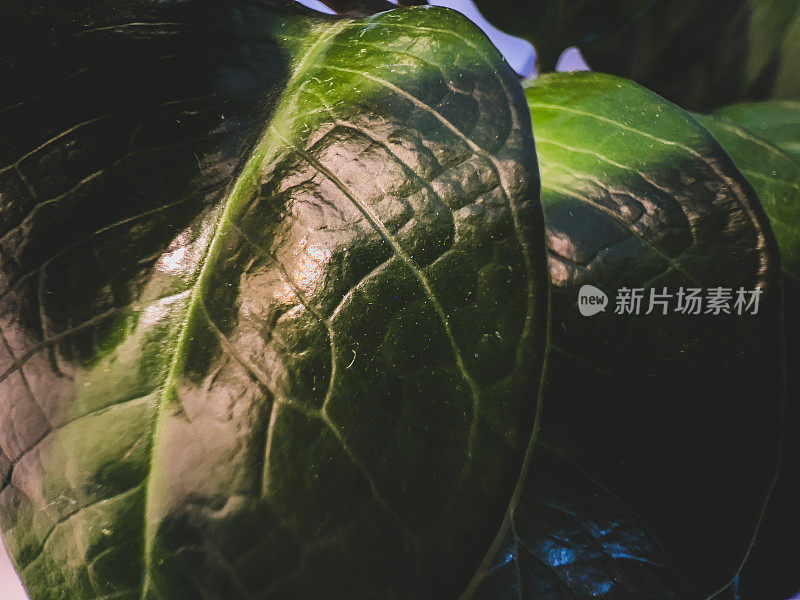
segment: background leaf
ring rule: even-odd
[[[589,524],[612,518],[623,535],[621,553],[642,557],[641,571],[631,571],[624,557],[593,559],[604,538],[596,531],[594,546],[585,543],[585,534],[545,521],[523,499],[507,523],[512,532],[533,521],[538,528],[517,534],[516,544],[528,549],[528,558],[517,554],[519,594],[502,585],[499,573],[486,578],[481,598],[578,598],[596,595],[611,598],[706,598],[731,583],[748,554],[776,475],[783,396],[779,264],[774,239],[753,190],[710,134],[683,110],[633,83],[593,72],[541,76],[526,89],[537,139],[552,285],[552,341],[541,430],[537,444],[578,468],[585,485],[610,503],[567,510]],[[614,314],[614,292],[623,286],[675,293],[679,287],[763,287],[765,303],[757,316],[662,314],[659,306],[649,315],[646,294],[640,315]],[[580,315],[577,304],[578,291],[584,283],[597,286],[612,298],[607,310],[590,318]],[[522,497],[547,498],[560,474],[539,473],[534,466]],[[534,587],[543,567],[527,568],[536,553],[559,584],[545,591]],[[557,506],[572,507],[588,492],[575,490],[556,499]],[[553,556],[531,551],[555,543]],[[558,552],[568,552],[569,561],[558,559]]]
[[[571,2],[564,0],[548,0],[539,2],[521,3],[511,0],[475,1],[488,20],[508,33],[527,39],[535,45],[540,69],[544,71],[552,71],[560,53],[568,47],[582,44],[611,34],[619,30],[626,22],[648,8],[654,0],[623,0],[619,2],[609,2],[605,0],[580,0]]]
[[[584,0],[580,2],[549,0],[522,7],[515,3],[501,0],[479,4],[490,21],[512,33],[531,40],[536,47],[542,71],[552,71],[560,54],[568,47],[578,46],[592,69],[632,79],[685,108],[704,110],[739,100],[776,97],[791,98],[798,96],[797,72],[800,43],[800,3],[796,0],[775,1],[765,0],[627,0],[621,3],[602,0]]]
[[[800,164],[791,156],[772,144],[726,119],[699,115],[698,119],[718,140],[753,186],[772,224],[781,252],[784,295],[787,366],[800,362],[800,317],[794,309],[800,301]],[[795,475],[800,467],[800,441],[792,434],[800,423],[797,401],[800,379],[796,369],[789,368],[786,373],[787,381],[786,434],[781,476],[778,480],[774,499],[767,512],[763,532],[757,541],[752,558],[741,579],[739,589],[742,598],[759,598],[771,593],[777,598],[789,598],[798,588],[796,565],[800,563],[800,518],[796,510],[800,497]],[[784,138],[786,129],[791,130],[800,115],[791,118],[783,103],[767,102],[743,107],[730,107],[730,113],[735,117],[739,114],[748,117],[755,128],[762,126],[767,133],[779,139]],[[779,116],[773,121],[776,110]]]
[[[628,77],[686,108],[705,109],[740,100],[776,97],[796,97],[798,90],[794,75],[799,67],[797,48],[800,31],[800,3],[795,0],[776,2],[767,0],[705,1],[680,1],[660,0],[613,35],[584,44],[581,48],[593,69]]]
[[[761,103],[744,103],[727,106],[716,110],[712,115],[746,130],[751,134],[761,138],[780,149],[796,160],[800,160],[800,113],[800,102],[775,100]]]
[[[800,164],[793,156],[750,131],[723,117],[730,113],[735,120],[741,107],[730,107],[720,112],[721,118],[701,115],[695,117],[712,133],[755,189],[773,228],[781,252],[782,266],[785,273],[797,282],[800,278]],[[800,139],[800,111],[791,113],[795,118],[774,120],[770,113],[777,109],[781,116],[785,113],[784,103],[768,102],[761,106],[763,118],[755,123],[752,118],[748,124],[754,129],[769,136],[778,141]],[[752,105],[750,114],[754,116],[756,105]],[[798,137],[792,138],[792,133],[797,133]],[[785,145],[793,146],[791,140]],[[746,118],[736,120],[747,122]]]
[[[609,599],[630,598],[657,600],[685,598],[686,591],[678,581],[659,543],[646,528],[637,515],[623,504],[616,496],[547,444],[540,443],[536,446],[523,490],[506,535],[491,564],[476,584],[475,600],[501,600],[507,598]]]

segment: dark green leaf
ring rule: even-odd
[[[352,15],[367,15],[372,13],[394,9],[395,7],[392,3],[387,0],[325,0],[324,3],[338,13],[346,13]]]
[[[794,48],[800,24],[800,4],[795,0],[786,0],[777,2],[773,0],[748,0],[751,9],[747,39],[749,50],[746,65],[746,83],[750,85],[757,84],[767,70],[776,70],[775,77],[776,94],[780,96],[797,96],[798,90],[794,75],[798,66],[796,53]]]
[[[535,45],[539,67],[546,71],[552,70],[560,53],[568,47],[583,44],[609,35],[617,31],[630,19],[649,8],[655,0],[549,0],[533,2],[520,2],[513,0],[477,0],[476,2],[488,20],[507,32],[529,40]]]
[[[594,69],[629,77],[685,107],[704,109],[739,100],[797,95],[796,75],[799,64],[796,49],[800,20],[800,3],[796,0],[775,1],[770,0],[661,0],[614,34],[583,45],[581,49]]]
[[[18,47],[11,72],[3,73],[0,281],[0,389],[3,534],[33,599],[454,598],[468,581],[499,528],[518,479],[534,421],[545,346],[547,277],[535,155],[527,108],[515,76],[485,37],[458,13],[441,9],[403,9],[356,21],[288,16],[260,2],[218,6],[192,3],[133,6],[76,34],[72,27]]]
[[[653,3],[652,7],[613,35],[582,45],[581,49],[593,69],[630,78],[685,107],[701,109],[731,101],[740,97],[745,78],[748,50],[748,32],[751,14],[748,0],[664,0]]]
[[[787,365],[796,365],[800,360],[800,315],[793,309],[800,301],[800,164],[787,153],[751,132],[725,118],[697,115],[697,119],[716,137],[755,189],[770,220],[781,252],[781,261],[784,274],[784,303],[788,309],[783,317],[786,339]],[[784,599],[797,591],[797,566],[800,562],[800,516],[797,511],[800,495],[795,475],[800,467],[800,439],[788,434],[784,449],[782,471],[775,493],[775,497],[768,510],[763,532],[757,541],[750,564],[743,574],[740,589],[743,598],[763,598],[772,590],[776,590],[774,597]],[[800,139],[800,111],[791,111],[792,104],[766,102],[761,104],[730,107],[721,112],[749,123],[789,147]],[[788,396],[785,418],[787,432],[794,432],[800,424],[800,411],[796,400],[800,386],[800,375],[795,368],[786,372]]]
[[[797,77],[797,71],[800,66],[800,4],[795,0],[776,2],[772,0],[751,0],[753,11],[749,33],[750,50],[747,66],[747,83],[753,86],[753,92],[759,96],[757,88],[764,72],[772,71],[774,79],[774,96],[784,98],[800,98],[800,84]]]
[[[686,590],[675,578],[674,572],[659,544],[637,516],[609,491],[564,457],[544,444],[538,444],[532,456],[531,465],[521,497],[493,562],[475,583],[474,600],[533,599],[598,599],[677,600],[686,598]]]
[[[569,46],[579,46],[592,69],[627,77],[686,107],[704,109],[739,100],[778,97],[798,97],[800,93],[797,72],[800,67],[800,1],[792,0],[626,0],[617,3],[606,0],[548,0],[523,4],[506,0],[478,2],[489,20],[510,32],[531,40],[537,48],[541,70],[552,71],[560,53]]]
[[[784,100],[775,100],[765,102],[736,104],[719,109],[712,114],[716,117],[728,121],[767,141],[787,153],[796,160],[800,161],[800,102]]]
[[[526,498],[549,497],[560,474],[540,473],[535,465],[508,523],[518,530],[523,522],[543,523],[535,533],[517,534],[516,544],[535,550],[555,535],[580,567],[571,572],[553,557],[544,559],[553,579],[563,583],[544,593],[526,582],[543,569],[528,571],[519,555],[521,594],[497,591],[492,598],[579,598],[599,595],[605,598],[704,598],[729,584],[747,556],[776,476],[782,403],[781,304],[777,250],[766,219],[752,189],[711,135],[684,111],[631,82],[594,72],[541,76],[526,90],[537,140],[552,284],[552,342],[539,443],[556,450],[590,478],[585,488],[600,486],[618,499],[611,506],[621,520],[628,554],[646,557],[641,580],[613,560],[591,560],[596,545],[587,545],[576,530],[567,536],[524,503]],[[764,290],[758,315],[675,314],[675,298],[665,316],[659,307],[647,315],[649,293],[720,287]],[[611,301],[606,311],[587,318],[578,312],[578,290],[587,283],[607,292]],[[621,287],[644,288],[641,314],[615,314],[615,297]],[[605,518],[604,500],[573,510],[583,523]],[[555,500],[558,507],[573,507],[587,492],[575,489]],[[503,585],[492,575],[485,586]],[[647,541],[644,552],[637,546],[639,538]],[[622,507],[638,516],[627,520]]]
[[[754,188],[771,223],[781,252],[781,260],[784,271],[796,280],[800,281],[800,164],[792,156],[750,131],[724,118],[696,115],[701,124],[713,134]],[[782,103],[768,102],[761,106],[763,118],[753,123],[757,105],[749,105],[750,109],[746,114],[752,118],[742,118],[742,107],[732,107],[720,112],[721,116],[730,113],[736,121],[749,121],[750,125],[790,148],[794,145],[800,152],[800,110],[788,112]],[[794,119],[783,119],[783,115],[793,115]],[[774,119],[773,112],[778,112],[779,119]]]

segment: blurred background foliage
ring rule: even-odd
[[[800,93],[800,79],[797,75],[800,64],[800,0],[554,0],[524,3],[513,0],[478,0],[479,7],[490,22],[510,33],[531,41],[537,49],[539,71],[552,71],[562,52],[570,46],[578,46],[592,69],[632,79],[687,109],[706,110],[738,101],[774,98],[796,98]]]

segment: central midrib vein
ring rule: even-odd
[[[255,146],[254,150],[231,189],[214,224],[214,232],[201,263],[200,269],[190,288],[190,292],[185,311],[186,316],[177,329],[177,334],[169,366],[155,402],[154,419],[149,468],[145,483],[143,526],[143,573],[140,596],[140,600],[146,600],[147,594],[151,590],[151,560],[154,543],[156,518],[152,504],[153,473],[158,453],[158,441],[163,428],[163,417],[170,404],[169,394],[173,392],[185,364],[185,354],[191,339],[190,333],[200,307],[200,299],[208,274],[212,269],[220,252],[220,241],[231,226],[231,218],[241,204],[240,200],[249,196],[257,180],[257,176],[270,148],[270,130],[268,127]],[[310,45],[293,70],[288,83],[295,81],[305,68],[309,58],[336,34],[350,25],[350,21],[337,21],[323,30],[315,42]],[[298,90],[289,88],[285,92],[292,104],[296,99],[290,97]],[[284,106],[286,100],[280,100],[278,107]],[[152,590],[157,596],[161,596],[156,588]],[[278,115],[277,110],[271,121]]]

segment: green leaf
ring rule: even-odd
[[[748,130],[726,119],[700,115],[695,115],[702,125],[713,134],[754,188],[771,223],[781,252],[782,267],[785,273],[800,282],[800,183],[800,163],[787,153]],[[790,148],[794,139],[800,151],[800,111],[794,113],[794,119],[768,123],[776,106],[780,114],[785,114],[784,105],[772,102],[763,104],[763,119],[756,123],[750,122],[757,129],[783,141]],[[738,107],[731,107],[720,114],[732,113],[735,119]]]
[[[535,449],[522,494],[494,560],[475,584],[474,600],[494,600],[526,598],[597,598],[606,599],[626,597],[651,600],[686,599],[687,590],[677,579],[663,549],[637,516],[613,494],[558,452],[544,444],[539,444]]]
[[[463,589],[499,528],[518,480],[534,423],[546,341],[547,278],[536,160],[527,107],[515,76],[486,38],[458,13],[442,9],[402,9],[359,20],[310,17],[303,10],[244,0],[231,4],[133,5],[87,25],[77,18],[51,35],[19,42],[12,69],[3,73],[0,281],[0,408],[2,412],[0,512],[4,537],[33,599],[236,598],[453,598]]]
[[[788,153],[722,116],[718,117],[696,115],[697,119],[714,135],[755,189],[770,221],[780,249],[783,273],[784,305],[789,309],[784,316],[784,327],[786,334],[786,365],[795,365],[800,361],[800,317],[792,308],[800,303],[800,163]],[[786,598],[796,591],[796,565],[800,559],[800,520],[796,509],[800,496],[793,475],[800,466],[800,442],[792,436],[787,436],[783,456],[782,477],[777,481],[776,498],[766,515],[764,533],[755,548],[750,568],[743,573],[740,588],[744,598],[758,598],[764,594],[763,581],[771,581],[771,587],[780,590],[774,597]],[[737,121],[743,121],[789,147],[800,138],[800,113],[791,110],[793,105],[786,103],[767,102],[730,107],[718,112]],[[796,402],[788,402],[785,415],[786,431],[794,431],[800,423],[800,415]],[[795,369],[787,369],[787,398],[795,398],[800,388],[800,377]],[[781,548],[780,556],[776,556],[775,548]]]
[[[714,112],[714,116],[738,126],[759,137],[780,149],[796,160],[800,162],[800,102],[775,100],[766,102],[752,103],[744,103],[723,107]]]
[[[536,452],[555,452],[582,472],[585,482],[559,491],[558,478],[580,476],[538,471],[534,462],[517,505],[504,525],[512,545],[526,550],[515,553],[516,579],[504,582],[491,552],[473,584],[485,598],[705,598],[731,584],[750,551],[774,483],[778,461],[783,391],[779,259],[769,225],[753,190],[712,136],[685,111],[631,82],[594,72],[541,76],[526,89],[537,141],[552,285],[552,338],[541,430]],[[750,290],[763,289],[758,315],[676,314],[674,297],[665,316],[658,305],[647,315],[650,294],[719,287]],[[587,318],[578,311],[578,291],[588,283],[610,296],[606,311]],[[619,288],[644,288],[640,314],[616,314]],[[538,512],[542,499],[575,518],[566,524],[554,523]],[[599,523],[615,521],[621,544],[612,553],[600,551],[608,544]],[[600,496],[597,504],[584,501],[592,492]],[[545,581],[548,571],[554,587],[542,590]],[[625,556],[642,558],[635,568]]]

